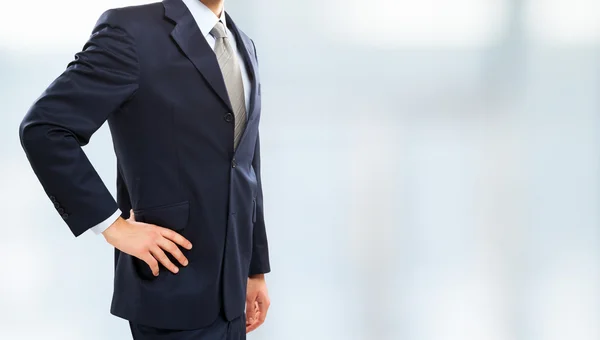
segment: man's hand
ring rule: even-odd
[[[270,304],[266,283],[264,276],[264,273],[250,277],[248,280],[246,304],[246,333],[253,331],[264,323]]]
[[[116,248],[147,263],[155,276],[159,276],[159,268],[158,261],[173,273],[178,273],[179,268],[172,263],[164,252],[166,251],[173,255],[183,266],[187,266],[188,261],[177,245],[181,246],[188,250],[192,248],[192,244],[182,236],[172,230],[154,225],[136,222],[133,211],[131,211],[129,220],[125,220],[120,217],[107,229],[103,233],[105,240]]]

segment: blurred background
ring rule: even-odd
[[[272,305],[267,322],[248,339],[307,340],[600,340],[600,99],[600,3],[596,0],[306,0],[302,1],[226,0],[226,9],[256,43],[261,66],[263,99],[261,130],[265,205],[273,271],[268,277]],[[100,14],[106,9],[150,2],[129,0],[80,1],[0,0],[0,163],[0,217],[0,339],[118,340],[131,338],[127,323],[109,314],[112,291],[113,251],[102,237],[87,233],[76,240],[56,213],[29,166],[18,140],[18,124],[31,104],[83,46]],[[108,128],[104,126],[84,149],[114,194],[116,165]]]

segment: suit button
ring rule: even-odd
[[[50,200],[53,202],[56,202],[56,198],[54,196],[50,196]]]
[[[224,115],[224,119],[227,123],[231,123],[232,122],[234,117],[233,116],[231,113],[228,113]]]
[[[63,220],[67,220],[69,216],[69,215],[65,213],[63,214],[62,215]]]
[[[232,168],[236,168],[237,164],[236,160],[234,158],[232,161]]]
[[[63,208],[58,208],[58,212],[61,214],[63,214],[65,212]]]
[[[54,206],[55,208],[59,208],[60,204],[58,202],[54,201]]]

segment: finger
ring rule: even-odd
[[[246,333],[249,333],[257,329],[260,325],[259,321],[258,323],[258,318],[256,318],[253,323],[249,324],[246,325]],[[257,316],[261,313],[257,312]]]
[[[151,270],[153,274],[153,275],[158,276],[159,274],[159,268],[157,260],[148,252],[144,257],[140,259],[147,263]]]
[[[172,263],[162,249],[157,245],[151,248],[150,247],[150,251],[156,260],[157,260],[166,268],[175,274],[177,274],[179,270],[179,268]]]
[[[169,240],[165,238],[163,238],[158,241],[158,244],[163,250],[167,251],[175,257],[183,266],[187,266],[188,262],[187,258],[185,257],[177,245]]]
[[[192,246],[191,242],[179,234],[172,230],[165,228],[159,227],[160,233],[162,236],[189,250],[193,247]]]
[[[130,215],[129,219],[133,221],[135,221],[135,218],[133,209],[130,210]]]
[[[258,321],[258,325],[257,327],[263,324],[266,318],[268,310],[270,306],[270,302],[268,297],[265,293],[259,292],[257,300],[258,307],[259,313]]]
[[[256,304],[256,295],[252,294],[253,295],[248,295],[246,301],[246,325],[251,325],[255,323],[257,319],[257,315],[258,309],[255,308]]]

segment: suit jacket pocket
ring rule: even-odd
[[[155,225],[177,231],[183,229],[187,226],[189,213],[189,201],[184,201],[178,203],[170,204],[157,207],[138,209],[134,209],[135,220],[141,222]]]

